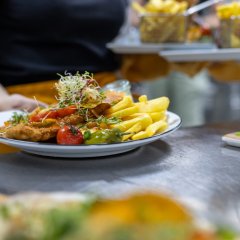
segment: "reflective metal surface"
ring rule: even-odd
[[[93,192],[105,197],[113,197],[134,191],[150,189],[156,191],[169,191],[179,198],[188,202],[199,216],[203,216],[215,221],[231,224],[239,225],[240,203],[240,148],[227,147],[221,140],[221,136],[226,133],[238,130],[240,123],[229,123],[227,124],[218,124],[201,127],[181,129],[160,141],[155,142],[125,154],[109,157],[88,159],[81,161],[40,157],[23,153],[16,153],[0,155],[0,188],[1,192],[10,194],[25,191],[70,191]]]

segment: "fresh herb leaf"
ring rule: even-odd
[[[79,132],[79,130],[74,126],[70,125],[69,128],[71,132],[73,135],[77,135]]]
[[[20,123],[26,123],[28,122],[28,118],[27,114],[14,112],[12,117],[9,122],[13,125],[16,125]]]
[[[0,216],[4,218],[4,219],[8,219],[9,215],[9,210],[7,206],[3,205],[1,206],[0,207]]]
[[[84,132],[84,140],[86,140],[90,139],[91,135],[91,132],[88,130]]]
[[[104,123],[108,125],[116,124],[121,122],[122,120],[120,118],[116,117],[112,117],[108,118],[104,116],[100,116],[96,119],[89,119],[90,122],[96,122],[98,124]]]

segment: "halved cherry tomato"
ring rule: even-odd
[[[76,112],[77,109],[76,106],[72,105],[74,106],[70,106],[56,110],[57,112],[58,118],[62,118],[66,116],[70,115]]]
[[[204,36],[211,36],[212,34],[212,30],[211,29],[206,27],[202,27],[201,30],[201,34]]]
[[[68,107],[57,109],[51,110],[41,113],[41,112],[37,114],[30,117],[30,121],[33,122],[37,122],[41,121],[45,118],[47,119],[51,118],[53,119],[62,118],[66,116],[70,115],[76,112],[77,109],[76,106],[68,106]]]
[[[58,118],[58,115],[56,110],[49,110],[51,111],[47,111],[42,113],[41,112],[37,114],[30,117],[30,121],[33,122],[37,122],[41,121],[45,118],[47,119],[51,118],[55,119]]]
[[[29,118],[29,121],[32,122],[37,122],[41,121],[41,120],[38,114],[36,115],[34,115]]]
[[[63,145],[75,145],[82,144],[84,140],[83,135],[80,130],[73,126],[65,126],[59,130],[57,134],[57,143]]]

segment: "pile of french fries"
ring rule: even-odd
[[[231,3],[222,4],[218,6],[217,5],[216,11],[217,9],[217,14],[220,19],[230,19],[232,17],[236,17],[240,16],[240,2],[233,2]]]
[[[177,42],[184,42],[186,37],[187,22],[187,18],[184,14],[188,6],[187,1],[178,2],[177,0],[150,0],[143,6],[136,2],[132,2],[132,8],[140,14],[140,22],[139,26],[140,38],[141,41],[147,43],[154,43]]]
[[[169,99],[166,97],[162,97],[151,100],[148,100],[146,95],[139,96],[139,102],[134,103],[130,96],[125,96],[122,101],[113,106],[109,109],[106,112],[107,117],[117,117],[121,119],[121,122],[110,126],[110,128],[118,128],[127,135],[123,135],[123,141],[132,140],[138,140],[153,136],[154,134],[163,132],[168,126],[166,112],[168,108],[169,104]]]
[[[240,2],[235,1],[237,2],[226,3],[218,5],[216,9],[217,13],[218,18],[219,16],[220,22],[220,26],[218,30],[219,32],[218,37],[219,35],[219,41],[218,41],[223,48],[240,48]]]
[[[150,0],[143,6],[142,6],[137,2],[133,2],[132,5],[133,9],[139,13],[143,14],[148,13],[162,13],[175,14],[184,13],[186,10],[188,6],[188,5],[187,1],[181,1],[181,2],[174,0]]]

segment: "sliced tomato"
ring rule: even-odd
[[[40,122],[41,120],[40,116],[39,115],[39,114],[35,115],[34,115],[29,118],[29,121],[32,122]]]
[[[42,115],[42,118],[50,118],[54,119],[58,118],[58,114],[56,110],[50,110],[50,111],[45,113],[45,114]]]
[[[80,130],[73,126],[64,126],[58,131],[57,136],[57,143],[63,145],[77,145],[82,144],[84,140],[83,135]]]
[[[37,114],[30,117],[30,121],[33,122],[38,122],[44,120],[42,119],[46,119],[53,118],[51,119],[64,118],[66,116],[70,115],[76,112],[77,110],[76,106],[68,106],[68,107],[46,111],[41,113],[41,112]]]
[[[58,118],[62,118],[66,116],[70,115],[76,112],[77,109],[76,106],[72,105],[74,106],[69,106],[64,108],[58,109],[57,112]]]
[[[42,112],[44,113],[39,113],[30,117],[30,121],[33,122],[38,122],[44,120],[42,119],[47,119],[51,118],[54,119],[58,118],[58,115],[56,110],[49,110],[51,111]]]

